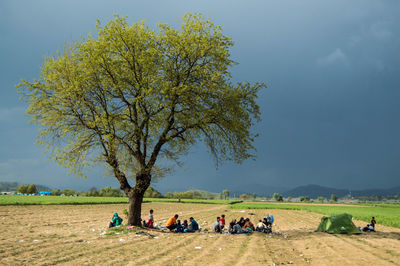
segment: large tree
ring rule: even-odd
[[[247,82],[232,83],[229,69],[234,63],[230,58],[229,48],[233,45],[231,38],[224,36],[221,29],[198,14],[188,14],[183,17],[182,27],[176,29],[166,24],[159,24],[156,32],[141,22],[128,25],[125,18],[117,17],[102,27],[98,22],[96,36],[90,36],[69,46],[55,56],[46,58],[39,79],[30,82],[23,80],[19,87],[29,105],[28,111],[33,121],[42,127],[37,142],[50,149],[52,158],[76,175],[84,175],[85,168],[99,162],[106,163],[129,199],[129,225],[140,225],[142,199],[153,178],[170,166],[171,160],[175,161],[198,141],[204,142],[209,148],[217,163],[221,160],[232,160],[239,163],[254,155],[253,141],[255,136],[249,129],[259,118],[259,107],[256,102],[257,93],[264,83],[251,84]],[[129,177],[136,182],[130,184]]]

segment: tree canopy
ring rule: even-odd
[[[256,135],[249,130],[259,119],[259,107],[256,102],[257,93],[265,84],[244,82],[235,83],[231,81],[230,68],[235,63],[230,58],[229,48],[233,45],[232,39],[224,35],[221,28],[198,14],[188,14],[183,17],[182,26],[178,29],[160,23],[156,32],[140,22],[129,25],[125,18],[117,17],[103,26],[97,23],[97,36],[89,36],[80,42],[73,43],[55,56],[46,57],[40,78],[31,82],[24,80],[19,86],[29,105],[28,111],[34,123],[41,125],[38,143],[47,147],[55,160],[75,174],[84,176],[84,168],[102,161],[110,168],[120,184],[121,188],[130,198],[140,200],[154,176],[166,171],[171,160],[176,160],[198,141],[205,142],[217,163],[221,160],[232,160],[239,163],[246,159],[254,157],[253,141]],[[126,178],[133,178],[137,182],[133,188]]]

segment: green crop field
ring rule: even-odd
[[[60,204],[107,204],[128,203],[128,197],[83,197],[61,196],[31,196],[9,195],[0,195],[0,205],[37,205]],[[180,202],[183,203],[190,203],[213,204],[232,204],[241,202],[242,201],[219,200],[188,199],[181,199]],[[178,202],[178,199],[156,198],[145,198],[143,202]]]
[[[233,204],[240,203],[243,201],[235,200],[217,200],[199,199],[181,199],[180,202],[183,203],[188,203],[207,204],[228,204],[232,205]],[[175,203],[179,202],[178,199],[160,198],[146,198],[145,197],[144,202],[168,202]]]
[[[370,204],[366,205],[339,206],[304,204],[306,205],[285,203],[280,204],[256,203],[239,203],[231,206],[231,208],[238,209],[275,209],[298,210],[303,210],[311,212],[314,212],[330,216],[343,213],[350,213],[355,219],[369,222],[372,216],[374,216],[378,224],[380,224],[400,228],[400,204],[378,204],[374,205]]]
[[[9,195],[0,195],[0,205],[37,205],[60,204],[106,204],[127,203],[129,198],[123,197],[84,197],[62,196],[31,196]]]

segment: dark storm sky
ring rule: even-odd
[[[263,121],[253,130],[261,134],[256,142],[258,159],[238,165],[226,162],[217,171],[209,154],[202,145],[195,146],[184,160],[185,165],[155,185],[162,190],[206,189],[213,191],[245,185],[264,184],[281,187],[293,187],[312,183],[340,188],[384,188],[400,185],[400,107],[399,103],[400,95],[400,0],[377,1],[368,0],[322,1],[98,1],[25,1],[3,0],[0,5],[0,180],[44,184],[54,187],[83,189],[93,186],[119,186],[115,179],[103,176],[103,169],[98,167],[90,171],[88,181],[69,176],[66,170],[46,160],[41,149],[34,145],[37,128],[29,124],[24,114],[27,106],[19,100],[14,86],[22,78],[30,80],[38,76],[45,55],[53,55],[65,45],[95,30],[96,18],[105,24],[115,14],[127,16],[130,23],[143,19],[153,28],[157,22],[165,22],[175,26],[180,25],[180,17],[187,12],[200,12],[223,27],[225,34],[233,38],[235,45],[231,50],[233,59],[241,64],[232,69],[234,80],[263,81],[269,86],[260,93],[259,102]]]

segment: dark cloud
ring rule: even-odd
[[[180,17],[186,12],[199,11],[223,27],[225,33],[233,38],[235,45],[232,49],[232,57],[241,64],[231,69],[235,80],[264,81],[269,87],[260,93],[259,103],[261,107],[263,121],[254,129],[261,134],[257,141],[258,159],[238,165],[226,163],[216,170],[209,154],[202,145],[196,145],[185,159],[185,166],[156,184],[163,190],[179,190],[197,188],[216,191],[239,186],[243,183],[291,187],[312,183],[343,188],[357,188],[388,187],[398,185],[400,172],[397,166],[400,157],[399,124],[400,106],[398,102],[400,94],[400,54],[399,19],[400,1],[336,1],[327,3],[323,1],[192,1],[151,1],[134,3],[125,1],[69,1],[65,2],[37,1],[9,1],[0,2],[0,48],[2,52],[0,87],[0,118],[1,128],[0,179],[18,179],[24,182],[46,183],[53,186],[65,186],[84,187],[109,185],[119,186],[113,178],[104,178],[101,167],[95,168],[86,181],[66,175],[66,171],[52,163],[46,163],[42,150],[33,145],[37,129],[27,123],[28,119],[21,112],[25,107],[18,99],[14,86],[21,77],[31,79],[38,76],[44,55],[54,53],[68,43],[93,30],[96,19],[106,22],[116,13],[129,16],[130,21],[144,20],[153,27],[159,21],[178,25]]]

